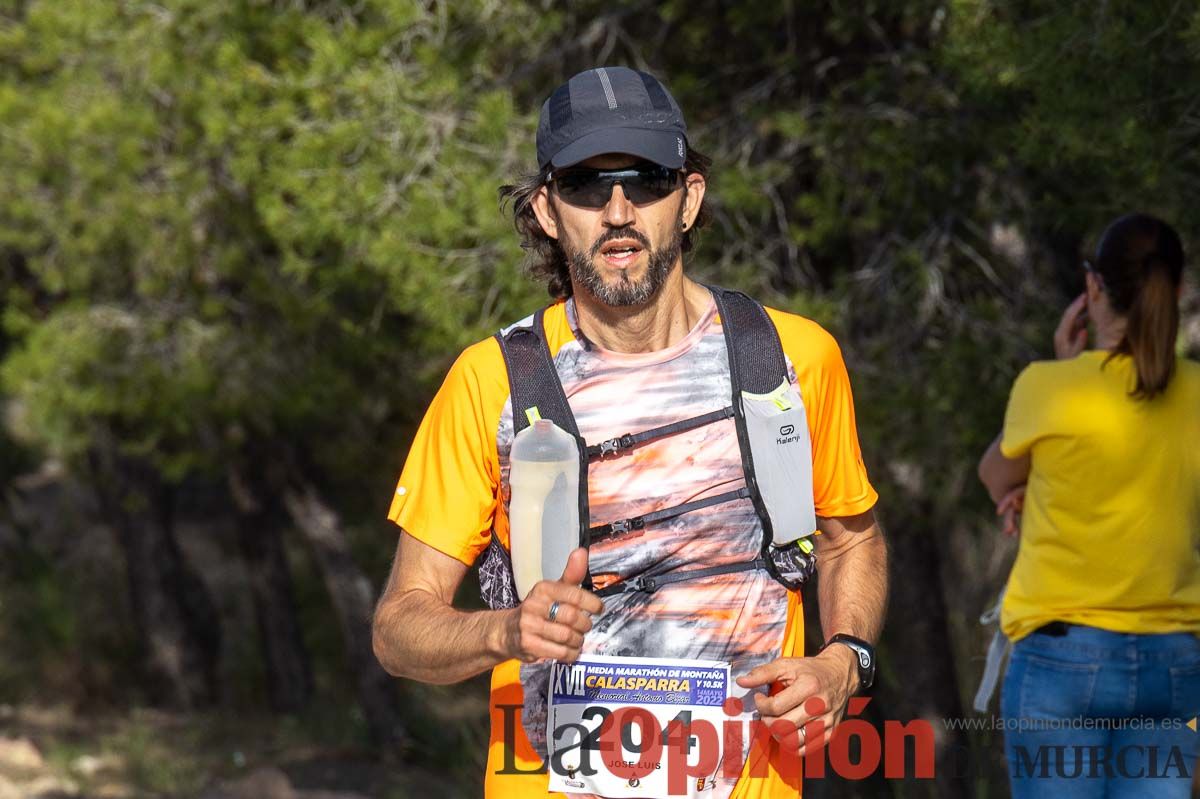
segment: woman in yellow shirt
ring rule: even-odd
[[[1200,713],[1200,399],[1200,364],[1175,356],[1184,253],[1179,236],[1167,223],[1146,215],[1128,215],[1113,222],[1104,233],[1093,265],[1085,262],[1086,291],[1067,308],[1055,337],[1056,361],[1033,362],[1018,377],[1012,389],[1002,432],[981,460],[979,474],[1001,513],[1022,510],[1020,545],[1002,606],[1001,627],[1014,644],[1001,698],[1013,799],[1028,797],[1188,797],[1200,747],[1195,717]],[[1089,317],[1095,329],[1095,349],[1087,349]]]

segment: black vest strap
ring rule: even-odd
[[[627,519],[621,520],[591,528],[590,535],[592,540],[614,534],[622,534],[630,531],[643,529],[648,524],[675,517],[693,511],[734,500],[749,497],[748,489],[743,488],[674,506]]]
[[[597,596],[605,597],[617,594],[639,592],[652,593],[662,586],[707,577],[766,568],[762,557],[752,560],[661,575],[639,577],[619,582],[596,591]]]
[[[511,328],[507,334],[495,334],[503,353],[509,380],[514,436],[530,425],[526,410],[536,407],[541,418],[552,420],[557,426],[578,438],[579,432],[550,354],[543,327],[544,308],[534,314],[531,327],[518,326]]]
[[[786,363],[778,333],[762,305],[741,292],[709,286],[717,306],[726,340],[731,375],[733,379],[735,395],[734,400],[735,407],[740,407],[740,390],[756,394],[765,394],[775,390],[787,377]]]
[[[763,538],[759,559],[773,578],[786,584],[770,556],[770,547],[774,533],[771,519],[757,485],[751,448],[741,396],[743,391],[755,394],[766,394],[778,388],[787,377],[786,363],[778,333],[763,307],[744,293],[710,286],[722,323],[729,362],[735,425],[738,437],[746,484],[763,529]]]
[[[579,517],[581,546],[589,546],[588,464],[587,445],[579,433],[577,425],[554,365],[544,333],[544,307],[535,313],[530,327],[515,326],[506,333],[496,334],[505,362],[509,380],[514,436],[532,424],[527,415],[527,409],[536,408],[541,419],[549,419],[576,439],[580,457],[579,482]],[[590,574],[584,581],[584,588],[591,588]]]
[[[588,447],[588,458],[592,460],[614,454],[619,454],[640,444],[696,428],[732,417],[734,413],[732,406],[720,410],[632,434],[625,434]]]

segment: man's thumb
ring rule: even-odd
[[[560,580],[566,583],[577,586],[581,584],[587,572],[588,566],[588,552],[584,547],[579,547],[570,553],[566,566]]]

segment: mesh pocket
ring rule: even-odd
[[[497,542],[494,534],[483,554],[479,569],[479,580],[481,588],[481,596],[490,609],[496,610],[516,607],[519,603],[510,556],[507,550]]]

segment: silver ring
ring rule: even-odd
[[[555,622],[557,617],[560,606],[559,602],[555,601],[551,605],[548,612],[548,617],[547,617],[550,622]]]
[[[802,741],[802,746],[806,746],[806,730],[804,726],[801,726],[798,728],[800,733]]]

